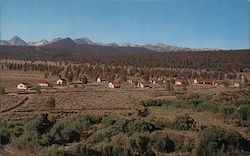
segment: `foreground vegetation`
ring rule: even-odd
[[[139,113],[117,114],[110,113],[88,114],[78,114],[62,116],[59,117],[52,114],[45,114],[35,115],[15,120],[1,120],[0,131],[2,150],[3,152],[5,145],[11,145],[16,148],[23,150],[28,151],[34,155],[49,156],[87,156],[91,155],[102,156],[136,156],[177,155],[222,156],[244,156],[250,154],[250,142],[249,138],[250,130],[250,105],[249,90],[242,90],[240,91],[228,91],[215,95],[187,94],[179,94],[173,98],[163,98],[156,97],[153,99],[149,99],[139,102],[140,106],[143,105],[144,110]],[[218,115],[224,120],[224,124],[233,125],[233,127],[222,125],[218,126],[207,124],[200,124],[194,116],[190,113],[184,113],[184,111],[199,113],[207,112]],[[155,116],[153,112],[160,108],[163,113],[173,110],[179,110],[183,111],[180,115],[176,115],[172,120],[165,120],[165,117],[171,116],[166,113],[161,116]],[[50,99],[49,106],[53,110],[55,102],[54,99]],[[235,127],[243,128],[247,131],[241,131]]]
[[[201,156],[218,155],[227,155],[233,156],[246,155],[250,154],[249,148],[250,144],[241,134],[233,130],[212,126],[200,127],[194,119],[188,114],[179,116],[173,121],[162,123],[132,115],[128,116],[114,115],[116,114],[102,115],[78,114],[63,118],[56,119],[53,115],[43,114],[13,122],[1,122],[1,127],[0,132],[2,145],[11,144],[17,148],[29,151],[40,155],[49,156],[61,156],[66,155],[74,156],[97,155],[109,156],[132,155],[137,156],[142,155],[149,156],[166,154],[181,155],[197,155]],[[178,105],[179,101],[175,100],[175,104],[164,101],[150,101],[143,104],[161,106],[165,105],[177,107],[185,107],[183,105]],[[199,98],[191,96],[188,99],[183,97],[179,100],[193,101],[196,99],[196,105],[189,106],[191,102],[185,104],[186,107],[191,107],[200,111],[204,110],[195,106],[200,105]],[[246,121],[249,125],[249,113],[239,110],[233,113],[239,113],[235,119]],[[191,137],[179,133],[171,134],[167,129],[177,131],[185,131],[199,134],[196,137]],[[248,102],[245,106],[249,106]],[[215,109],[207,109],[212,111]]]
[[[244,91],[234,92],[220,93],[219,95],[215,96],[202,96],[198,94],[190,94],[177,96],[175,99],[168,100],[170,99],[151,99],[144,101],[141,102],[142,105],[147,106],[156,106],[170,108],[191,109],[195,111],[202,112],[206,111],[220,114],[226,119],[230,120],[234,120],[237,125],[240,126],[246,127],[250,127],[250,103],[249,92],[250,91],[246,90]]]

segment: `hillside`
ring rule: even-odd
[[[185,52],[181,51],[177,52],[160,53],[137,47],[111,47],[95,45],[78,45],[70,44],[72,45],[67,47],[55,46],[32,47],[16,46],[1,46],[0,51],[0,59],[10,58],[11,59],[21,59],[44,60],[49,60],[56,61],[60,60],[71,61],[80,63],[84,62],[94,64],[119,65],[128,65],[142,67],[166,67],[189,68],[196,68],[216,70],[239,71],[250,67],[250,50],[238,50],[216,51],[205,51]],[[56,44],[59,44],[61,42],[56,42]]]

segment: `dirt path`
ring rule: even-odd
[[[4,150],[2,154],[4,155],[2,156],[33,156],[34,154],[29,153],[26,151],[17,149],[9,145],[5,145],[7,146],[4,146]]]

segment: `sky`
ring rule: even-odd
[[[249,32],[250,8],[250,0],[0,0],[0,11],[1,15],[0,24],[0,39],[8,40],[16,35],[28,42],[44,39],[50,40],[57,37],[62,37],[79,38],[86,37],[95,42],[108,43],[117,43],[152,44],[161,43],[178,46],[194,48],[210,48],[233,49],[241,49],[250,48]]]

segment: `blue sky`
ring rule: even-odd
[[[249,48],[249,16],[250,12],[249,8],[250,4],[249,0],[0,0],[1,10],[1,39],[9,39],[15,35],[17,35],[27,41],[36,41],[42,39],[46,39],[50,40],[57,37],[67,37],[76,38],[87,37],[96,42],[111,43],[111,42],[122,43],[137,43],[135,44],[159,43],[196,48],[219,48],[230,49]]]

